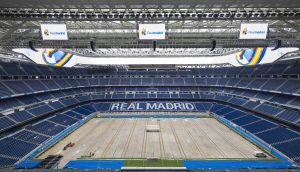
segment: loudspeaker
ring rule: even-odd
[[[92,40],[90,43],[90,48],[91,46],[92,51],[96,52],[95,48],[95,44]]]
[[[212,42],[212,46],[210,50],[211,51],[213,51],[216,47],[216,40],[213,40]]]
[[[35,49],[33,45],[33,42],[31,41],[29,41],[29,48],[34,51],[37,52],[39,51]]]
[[[276,50],[280,48],[282,44],[282,41],[281,40],[277,40],[277,44],[272,50],[272,51]]]
[[[153,51],[156,51],[156,41],[153,41]]]

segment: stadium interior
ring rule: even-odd
[[[269,1],[247,0],[188,0],[182,1],[174,0],[154,1],[118,0],[109,1],[97,0],[86,1],[78,0],[0,0],[0,171],[10,171],[32,169],[39,171],[45,169],[127,171],[161,171],[233,170],[243,171],[258,170],[299,171],[300,165],[300,0],[273,0]]]

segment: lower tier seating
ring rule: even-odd
[[[91,104],[80,105],[56,114],[55,113],[51,116],[30,126],[26,126],[26,129],[22,129],[1,139],[0,140],[0,167],[6,167],[14,164],[20,159],[45,142],[64,130],[64,129],[96,111],[107,111],[111,108],[109,103],[95,103]],[[293,130],[284,127],[266,119],[254,113],[235,108],[228,105],[218,103],[206,102],[199,102],[195,104],[199,111],[209,111],[224,118],[241,127],[280,151],[291,159],[298,163],[299,159],[299,152],[298,148],[295,149],[299,143],[300,138],[300,134]]]
[[[43,120],[36,123],[31,126],[26,125],[26,129],[21,129],[6,137],[0,139],[0,168],[12,166],[14,164],[19,160],[36,148],[40,145],[44,143],[52,137],[59,133],[65,129],[69,126],[75,123],[81,119],[85,116],[92,114],[95,110],[93,106],[87,103],[86,105],[75,107],[61,114],[55,114],[48,118]],[[79,109],[82,111],[76,112],[72,110],[76,110]]]

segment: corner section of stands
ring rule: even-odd
[[[0,139],[0,168],[12,166],[13,165],[29,153],[42,144],[75,123],[96,111],[93,106],[94,105],[88,104],[84,104],[86,105],[81,105],[67,110],[57,114],[52,115],[52,116],[42,120],[34,123],[11,134],[5,137]]]

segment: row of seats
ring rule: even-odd
[[[41,104],[39,101],[39,106],[35,106],[31,108],[22,111],[18,111],[5,116],[0,117],[0,131],[11,127],[31,120],[49,113],[56,110],[82,102],[90,100],[105,99],[208,99],[217,100],[230,103],[236,105],[247,108],[266,115],[285,121],[292,123],[296,125],[300,125],[300,112],[293,110],[275,106],[271,104],[265,103],[253,102],[248,99],[241,97],[234,97],[230,94],[223,95],[224,92],[219,92],[219,94],[211,94],[211,92],[205,93],[193,92],[189,92],[186,91],[182,92],[171,92],[171,94],[168,92],[155,93],[147,92],[131,94],[125,94],[125,92],[114,92],[113,94],[109,94],[112,92],[104,92],[95,94],[87,95],[78,95],[74,97],[60,99],[59,101],[51,102],[47,104]]]
[[[132,94],[139,94],[139,92],[144,92],[147,94],[153,95],[157,94],[161,95],[161,92],[166,92],[162,94],[170,94],[166,97],[176,96],[177,92],[184,92],[182,91],[191,92],[211,92],[224,93],[243,97],[260,99],[279,104],[289,106],[296,108],[300,106],[300,97],[295,96],[278,94],[274,93],[265,93],[257,91],[246,90],[230,88],[202,87],[194,87],[190,88],[178,87],[174,87],[170,89],[155,87],[144,87],[137,89],[133,89],[130,87],[117,87],[113,88],[109,88],[106,92],[114,92],[114,97],[118,98],[119,95],[121,99],[122,98],[129,98],[136,97]],[[33,95],[26,95],[16,98],[11,98],[3,100],[0,100],[0,112],[11,108],[15,108],[21,106],[25,106],[43,101],[60,98],[69,95],[73,95],[83,93],[95,92],[102,93],[106,90],[100,87],[94,88],[90,88],[82,88],[66,90],[62,90],[53,92],[49,92],[41,93]],[[79,99],[83,101],[89,99],[88,96],[81,96]],[[125,97],[125,92],[128,94]]]
[[[63,68],[58,68],[50,67],[42,65],[23,64],[9,63],[1,62],[0,65],[0,76],[22,76],[39,75],[41,76],[46,75],[50,76],[61,75],[88,75],[87,71],[86,69],[74,68],[65,69]]]
[[[3,93],[7,94],[1,96],[13,96],[10,94],[16,95],[21,94],[24,96],[13,97],[9,99],[6,98],[5,100],[0,99],[0,110],[9,107],[14,107],[20,105],[29,104],[35,101],[39,101],[68,95],[73,94],[84,91],[82,89],[88,90],[86,89],[95,90],[95,89],[91,87],[87,88],[70,89],[66,90],[56,91],[49,92],[49,94],[33,94],[36,96],[25,96],[30,92],[26,92],[26,86],[21,85],[22,81],[9,81],[12,82],[18,82],[11,85],[16,85],[22,89],[23,89],[23,93],[19,92],[15,93],[9,92],[8,88],[3,88]],[[290,102],[291,105],[298,106],[300,103],[300,98],[297,96],[293,96],[281,94],[277,94],[266,92],[260,92],[253,90],[243,89],[239,89],[233,88],[227,85],[226,87],[222,86],[217,86],[212,87],[205,85],[207,86],[203,86],[198,90],[205,91],[224,91],[231,92],[238,95],[244,95],[250,97],[254,96],[257,98],[266,99],[271,101],[275,101],[279,103],[286,103]],[[300,85],[299,87],[295,84],[290,83],[291,87],[295,87],[295,89],[300,90]],[[49,91],[45,86],[43,91]],[[39,81],[35,80],[41,84],[44,81]],[[17,86],[11,86],[11,89],[15,87]],[[119,89],[126,89],[123,87]],[[56,82],[54,80],[50,82]],[[55,87],[58,88],[63,88],[61,87]],[[66,80],[62,82],[67,82]],[[296,81],[300,82],[300,80]],[[285,85],[281,86],[284,87]],[[187,89],[193,89],[189,88]],[[276,84],[271,84],[274,85]],[[150,86],[152,85],[147,85]],[[176,87],[179,88],[181,87]],[[138,90],[140,89],[135,89]]]
[[[69,79],[61,80],[63,79],[41,80],[22,80],[0,81],[0,98],[5,98],[14,96],[18,96],[26,94],[35,94],[39,92],[55,91],[59,89],[79,88],[84,87],[95,87],[100,86],[104,87],[111,86],[154,86],[178,86],[186,86],[184,87],[190,86],[194,87],[203,86],[229,88],[240,88],[248,90],[257,90],[269,92],[275,92],[283,94],[300,94],[300,80],[294,79],[248,79],[244,82],[245,79],[212,78],[176,78],[178,79],[170,78],[142,78],[144,79],[136,78],[122,79],[118,78],[110,79],[105,78],[101,79]],[[91,83],[91,80],[98,80],[100,83]],[[211,82],[207,82],[208,79]]]
[[[0,117],[0,131],[3,131],[14,126],[19,125],[25,122],[27,122],[34,119],[51,113],[52,112],[56,111],[69,106],[74,105],[82,101],[72,97],[69,98],[66,98],[59,101],[53,102],[46,104],[40,104],[39,106],[35,106],[31,108],[25,110],[19,111]]]

